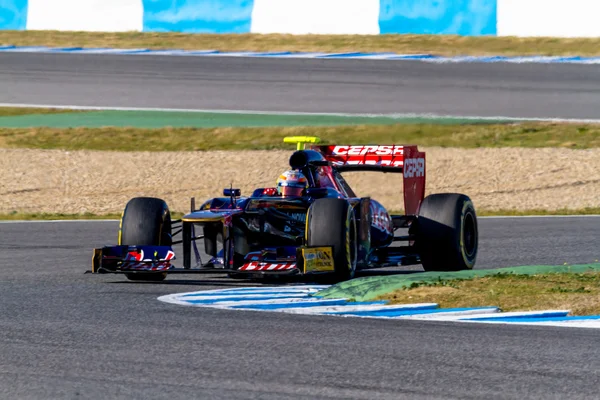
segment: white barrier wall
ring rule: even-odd
[[[144,12],[142,0],[29,0],[26,29],[31,30],[94,31],[114,32],[119,31],[141,31],[143,27],[143,18]]]
[[[124,31],[212,33],[354,34],[455,34],[469,36],[524,36],[581,37],[600,37],[600,0],[0,0],[0,29],[21,30],[103,31],[108,32]]]
[[[304,34],[380,34],[379,22],[380,0],[254,0],[254,8],[252,13],[251,32],[264,34],[271,33]]]
[[[506,36],[539,37],[543,36],[556,37],[600,37],[600,0],[498,0],[497,7],[497,36]]]

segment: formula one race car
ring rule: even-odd
[[[223,196],[211,199],[196,207],[192,197],[191,211],[180,220],[172,221],[167,204],[161,199],[144,197],[133,198],[126,205],[121,220],[118,245],[94,249],[92,273],[123,273],[129,280],[161,281],[170,273],[227,273],[234,278],[267,275],[294,275],[327,274],[336,281],[350,280],[358,269],[417,264],[422,264],[425,270],[454,271],[474,268],[478,246],[478,227],[475,209],[468,196],[461,194],[435,194],[425,197],[425,153],[418,151],[417,146],[381,145],[312,145],[307,149],[305,143],[318,143],[320,139],[312,137],[293,137],[283,139],[288,143],[297,143],[297,151],[292,154],[289,161],[291,169],[280,177],[277,188],[257,188],[249,197],[242,197],[239,189],[224,189]],[[390,215],[382,205],[373,199],[356,195],[341,175],[350,171],[375,171],[403,174],[405,215]],[[173,266],[175,244],[183,244],[183,266],[179,268]],[[202,259],[197,243],[203,240],[206,263]],[[394,235],[399,230],[405,230],[404,235]]]

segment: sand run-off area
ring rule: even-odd
[[[115,152],[6,149],[0,149],[0,212],[94,213],[101,214],[121,212],[128,199],[137,196],[152,196],[165,198],[172,211],[188,211],[190,197],[195,196],[198,202],[217,196],[232,183],[246,194],[256,187],[274,186],[277,176],[287,168],[290,151],[139,152],[119,153]],[[576,150],[553,148],[534,149],[506,148],[457,149],[453,148],[425,148],[427,160],[427,194],[442,192],[460,192],[470,196],[478,209],[494,210],[501,209],[549,209],[600,207],[600,149]],[[393,210],[402,210],[402,175],[370,173],[348,173],[344,175],[359,196],[371,196]]]

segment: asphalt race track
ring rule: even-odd
[[[538,64],[433,64],[414,61],[281,59],[236,58],[232,57],[180,57],[139,55],[135,56],[1,53],[0,61],[0,103],[13,103],[94,106],[277,111],[367,113],[429,113],[464,116],[503,116],[525,118],[597,118],[600,101],[600,67],[593,65]]]
[[[336,398],[397,399],[402,397],[430,399],[435,398],[596,398],[600,376],[600,334],[597,330],[430,322],[372,320],[189,308],[159,302],[156,297],[170,293],[248,285],[243,281],[232,281],[222,277],[176,276],[160,284],[132,283],[113,275],[96,276],[82,273],[89,267],[91,247],[115,242],[118,222],[0,223],[1,308],[0,319],[0,398],[221,398],[225,399]],[[480,219],[481,249],[479,267],[485,268],[541,262],[559,264],[592,262],[597,255],[597,239],[600,235],[600,217],[573,218]]]
[[[597,398],[600,375],[600,331],[589,329],[375,320],[192,308],[163,303],[156,298],[165,294],[261,284],[230,280],[222,276],[174,276],[159,284],[132,283],[119,276],[83,274],[91,262],[91,248],[116,242],[117,222],[0,223],[0,398],[144,398],[219,398],[226,399],[337,398],[390,399],[407,398],[525,398],[558,399]],[[376,113],[426,113],[481,116],[596,118],[600,101],[600,69],[596,66],[573,65],[447,64],[353,60],[275,60],[246,58],[28,54],[0,53],[0,103],[310,112]],[[563,218],[481,219],[479,268],[538,264],[589,263],[599,258],[600,217]],[[385,273],[403,273],[397,268]]]

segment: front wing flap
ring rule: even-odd
[[[240,267],[236,272],[241,273],[266,275],[270,274],[274,275],[293,274],[311,274],[330,273],[335,271],[333,259],[333,248],[331,247],[298,247],[296,251],[296,259],[275,259],[249,260]]]
[[[154,272],[161,271],[166,271],[172,268],[171,261],[175,259],[175,254],[170,246],[136,246],[121,245],[117,246],[106,246],[102,248],[97,248],[93,250],[92,265],[92,273],[105,272],[130,271],[150,271]]]

